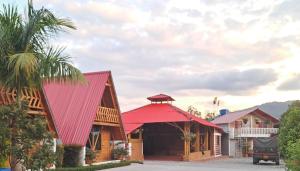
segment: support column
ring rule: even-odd
[[[200,129],[198,123],[196,126],[196,134],[195,147],[195,151],[198,152],[200,151]]]
[[[187,161],[189,160],[190,150],[190,122],[185,122],[184,125],[184,155],[183,160]]]
[[[211,141],[211,145],[210,143],[211,149],[211,156],[214,156],[215,154],[215,142],[216,140],[215,137],[216,139],[215,134],[215,130],[213,127],[210,132],[211,136],[210,134]]]
[[[208,150],[208,128],[205,128],[205,140],[206,150]]]
[[[79,159],[79,165],[84,166],[86,164],[85,161],[86,151],[86,147],[84,147],[86,146],[82,147],[79,156],[80,154]]]

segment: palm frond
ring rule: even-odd
[[[19,86],[23,87],[28,86],[32,86],[34,85],[33,80],[37,72],[38,61],[34,53],[19,53],[9,56],[8,68],[7,69],[11,72],[9,81],[17,85],[17,87]]]
[[[80,70],[73,66],[70,62],[70,57],[66,55],[63,54],[64,48],[58,48],[50,47],[49,49],[41,54],[39,54],[45,56],[39,59],[41,59],[41,65],[39,73],[41,73],[41,77],[45,79],[45,80],[68,81],[73,81],[82,83],[86,82]]]

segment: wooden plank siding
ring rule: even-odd
[[[110,160],[112,159],[112,146],[110,145],[111,137],[111,132],[109,128],[107,127],[103,127],[103,129],[101,131],[101,150],[97,151],[96,150],[96,155],[95,162],[98,162]]]

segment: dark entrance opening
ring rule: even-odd
[[[154,123],[152,124],[145,124],[143,127],[143,148],[145,159],[152,160],[182,160],[183,150],[184,145],[183,143],[182,132],[177,128],[173,126],[169,125],[165,123]]]

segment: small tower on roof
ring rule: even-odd
[[[159,94],[157,95],[151,96],[147,98],[147,99],[151,101],[151,103],[172,103],[172,101],[175,101],[172,97],[164,94]]]

